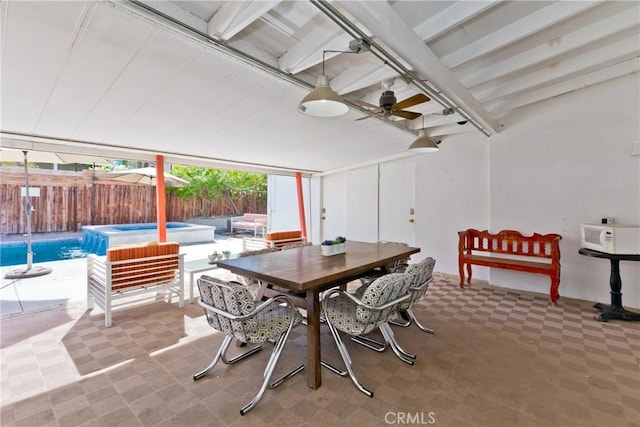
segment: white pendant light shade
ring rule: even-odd
[[[338,94],[331,89],[327,76],[323,74],[318,78],[316,88],[304,97],[298,107],[299,111],[304,114],[315,117],[333,117],[342,115],[348,112],[349,108]]]
[[[424,153],[435,152],[439,150],[439,148],[435,141],[434,141],[427,136],[424,129],[419,131],[419,135],[417,139],[409,146],[408,151],[416,153]]]

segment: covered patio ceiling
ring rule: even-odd
[[[476,135],[480,144],[502,129],[502,121],[512,110],[639,71],[640,7],[637,2],[611,1],[559,2],[449,1],[124,1],[10,1],[0,2],[2,27],[1,128],[2,146],[154,161],[156,153],[165,155],[166,162],[277,173],[321,173],[410,155],[405,150],[423,126],[429,136],[445,145],[459,134]],[[324,119],[305,116],[296,110],[301,99],[311,90],[322,71],[323,50],[326,58],[324,68],[333,88],[351,105],[345,116]],[[423,115],[413,120],[393,116],[362,118],[371,114],[359,101],[377,105],[382,90],[391,89],[399,101],[421,92],[432,99],[408,109]]]

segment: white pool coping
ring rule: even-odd
[[[142,223],[140,224],[123,224],[105,225],[83,226],[83,232],[97,234],[106,239],[106,248],[110,248],[119,245],[138,243],[143,243],[158,240],[158,233],[154,223]],[[182,226],[174,228],[169,226],[166,230],[166,240],[184,244],[214,242],[216,226],[201,225],[185,223],[168,223],[168,225],[173,224],[179,224]],[[154,228],[125,230],[118,229],[118,227],[133,226],[149,227],[153,224]]]

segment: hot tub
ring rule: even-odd
[[[123,224],[88,226],[83,226],[82,250],[100,255],[105,255],[108,248],[118,245],[156,241],[158,235],[156,223],[141,223],[137,224]],[[209,226],[175,222],[170,222],[166,224],[166,231],[167,241],[176,242],[181,244],[192,243],[199,243],[214,242],[215,226]]]

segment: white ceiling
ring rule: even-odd
[[[110,2],[2,1],[1,118],[2,146],[151,159],[154,154],[164,154],[169,162],[241,168],[248,170],[322,172],[403,156],[423,123],[423,119],[369,118],[363,121],[365,110],[352,103],[350,112],[338,118],[310,118],[298,112],[296,108],[321,73],[323,50],[349,51],[349,41],[364,37],[373,47],[362,54],[326,52],[325,70],[333,88],[351,103],[358,100],[376,104],[385,84],[391,88],[399,101],[422,91],[433,100],[407,109],[422,113],[427,135],[444,143],[455,134],[473,132],[483,144],[489,136],[501,131],[501,119],[512,110],[638,71],[640,48],[640,6],[638,2],[446,1],[172,1]],[[440,115],[446,107],[454,107],[456,114]]]

